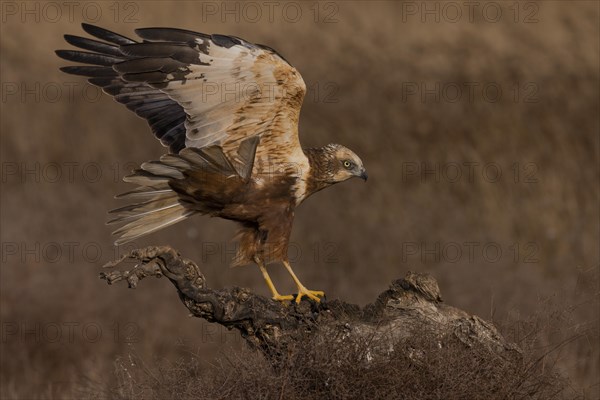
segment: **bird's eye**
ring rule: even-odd
[[[350,169],[352,166],[352,162],[348,160],[344,160],[346,161],[343,161],[343,165],[345,168]]]

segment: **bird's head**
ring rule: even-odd
[[[366,170],[361,159],[351,150],[341,145],[335,144],[329,144],[323,148],[327,156],[327,179],[329,183],[336,183],[345,181],[353,177],[358,177],[366,181],[368,177]]]

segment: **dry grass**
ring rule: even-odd
[[[519,340],[525,323],[532,322],[533,357],[561,345],[536,366],[546,375],[548,364],[568,379],[574,398],[599,398],[600,349],[598,343],[599,189],[598,4],[594,2],[540,2],[537,23],[514,23],[509,17],[493,24],[479,18],[473,23],[421,22],[418,17],[401,22],[401,2],[340,3],[336,24],[314,23],[308,4],[303,7],[305,18],[294,24],[278,19],[253,23],[201,19],[201,3],[183,2],[176,7],[160,2],[140,2],[136,24],[114,23],[108,3],[99,3],[104,14],[98,23],[128,35],[139,26],[176,26],[200,31],[229,33],[277,48],[300,70],[310,90],[301,117],[301,139],[309,147],[337,141],[357,151],[369,171],[369,183],[349,182],[316,195],[298,210],[292,240],[301,253],[294,258],[298,273],[308,286],[361,305],[371,301],[389,282],[411,269],[435,274],[446,302],[494,321]],[[124,176],[135,164],[158,157],[164,149],[153,140],[144,122],[106,97],[89,103],[77,85],[73,99],[64,94],[57,100],[8,94],[8,83],[24,89],[51,83],[77,82],[57,71],[62,63],[52,51],[67,47],[61,36],[65,33],[81,34],[81,15],[76,13],[73,23],[63,17],[57,23],[8,18],[0,27],[2,98],[1,139],[2,177],[1,203],[2,255],[0,316],[2,320],[0,398],[15,399],[81,398],[81,386],[103,394],[108,388],[130,384],[114,378],[115,360],[135,353],[153,369],[167,361],[173,368],[168,383],[186,379],[197,392],[196,382],[235,380],[268,397],[281,392],[281,383],[290,399],[299,390],[308,371],[300,368],[295,376],[272,372],[264,387],[252,365],[261,362],[248,354],[215,370],[207,363],[222,353],[237,352],[243,347],[240,340],[206,323],[188,318],[171,286],[165,281],[146,282],[136,291],[108,287],[97,279],[98,265],[115,257],[105,220],[114,194],[127,188],[113,175]],[[268,293],[255,268],[227,269],[233,226],[225,221],[194,219],[156,234],[137,244],[170,244],[201,264],[210,286],[244,286]],[[402,84],[457,84],[461,87],[470,82],[499,84],[506,96],[493,103],[477,95],[471,103],[466,95],[458,102],[402,99]],[[422,174],[405,176],[406,167],[423,163],[443,167],[453,163],[496,163],[504,173],[497,183],[484,179],[479,168],[472,181],[433,180]],[[431,353],[432,363],[448,362],[437,370],[400,369],[416,394],[426,382],[438,381],[455,360]],[[63,167],[63,177],[56,182],[33,176],[6,175],[12,166],[34,168],[37,161],[42,167],[55,163]],[[294,290],[282,268],[272,267],[274,277],[283,292]],[[482,255],[481,248],[490,243],[500,247],[504,255],[496,261]],[[82,169],[91,162],[103,172],[97,182],[84,178]],[[531,94],[528,83],[538,90],[535,103],[512,98],[515,84],[521,95]],[[456,261],[441,249],[456,245],[464,252]],[[325,102],[328,82],[338,88],[334,102]],[[203,363],[200,371],[185,352],[191,347]],[[101,336],[92,342],[86,324],[101,328]],[[522,181],[531,164],[536,184]],[[68,180],[66,163],[75,163],[73,180]],[[55,261],[51,244],[58,244],[61,254]],[[513,165],[519,165],[520,180],[515,183]],[[472,259],[466,243],[478,244]],[[70,258],[68,242],[78,245]],[[62,337],[52,341],[56,324]],[[553,309],[559,318],[541,316]],[[69,326],[74,326],[73,340],[68,339]],[[146,380],[150,395],[158,392]],[[503,16],[512,15],[507,2]],[[16,256],[6,245],[17,245]],[[389,361],[399,368],[404,360]]]
[[[546,365],[552,352],[539,357],[530,347],[526,348],[523,358],[517,356],[512,360],[505,360],[481,346],[467,347],[459,341],[447,343],[442,347],[425,332],[421,336],[396,343],[393,351],[384,359],[369,359],[369,341],[354,342],[344,341],[341,346],[339,338],[331,337],[317,343],[310,341],[289,350],[275,366],[266,360],[261,354],[248,349],[220,357],[208,364],[202,354],[190,354],[174,362],[155,361],[149,366],[139,355],[118,359],[115,365],[116,385],[99,392],[88,386],[82,389],[83,397],[96,399],[111,398],[126,400],[141,398],[158,400],[167,398],[192,399],[360,399],[364,398],[425,400],[444,399],[537,399],[541,400],[573,398],[580,393],[570,387],[568,380],[559,374],[555,365]],[[542,332],[537,326],[533,334],[538,340]]]

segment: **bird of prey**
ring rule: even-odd
[[[134,30],[141,40],[135,40],[96,26],[83,24],[83,30],[96,39],[65,35],[66,42],[83,50],[56,50],[58,57],[87,65],[66,66],[60,69],[66,73],[88,77],[91,84],[98,86],[148,122],[154,134],[169,151],[158,160],[144,163],[123,180],[137,185],[136,189],[118,196],[134,203],[111,211],[117,217],[108,222],[124,224],[113,233],[119,236],[116,245],[144,236],[197,214],[234,220],[241,226],[236,236],[240,243],[232,265],[257,264],[275,300],[294,300],[294,295],[280,295],[268,274],[266,264],[282,262],[297,285],[296,303],[306,297],[318,302],[325,293],[307,289],[292,271],[287,254],[295,209],[309,196],[334,184],[356,177],[367,180],[367,173],[360,158],[345,146],[330,144],[320,148],[302,148],[298,136],[299,113],[307,89],[301,75],[279,53],[265,45],[253,44],[234,36],[200,33],[176,28],[146,28]]]

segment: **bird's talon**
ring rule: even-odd
[[[325,293],[322,291],[316,291],[310,290],[304,287],[299,287],[298,292],[296,299],[296,303],[299,304],[303,296],[305,296],[319,303],[321,299],[318,297],[324,297]]]
[[[276,294],[274,295],[273,295],[272,299],[278,301],[289,301],[294,299],[294,296],[290,295],[282,295]]]

